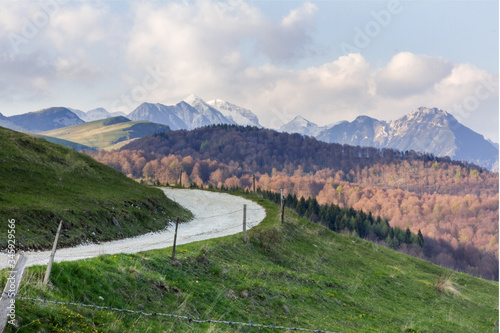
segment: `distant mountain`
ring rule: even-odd
[[[93,109],[86,112],[80,110],[74,109],[69,109],[74,113],[78,116],[78,117],[86,122],[88,122],[103,119],[120,116],[126,116],[126,114],[122,112],[109,112],[105,109],[101,107],[99,108]]]
[[[321,130],[323,128],[309,121],[301,116],[296,116],[293,120],[281,126],[278,131],[280,132],[293,133],[297,133],[302,135],[311,136],[315,137]]]
[[[393,122],[386,122],[365,116],[361,116],[350,122],[343,122],[325,129],[316,135],[316,138],[325,142],[374,147],[379,148],[392,148],[402,151],[411,150],[430,153],[436,156],[448,156],[453,159],[471,162],[494,171],[498,171],[498,159],[499,153],[498,149],[479,134],[461,124],[448,112],[435,108],[421,107]]]
[[[193,94],[190,95],[183,101],[188,104],[197,110],[209,121],[208,125],[219,124],[236,124],[234,121],[227,118],[218,110],[213,107],[197,96]],[[200,127],[199,125],[194,127]],[[200,125],[203,126],[205,125]]]
[[[319,140],[327,142],[347,144],[355,146],[370,146],[379,148],[387,146],[387,123],[367,116],[359,116],[353,122],[344,121],[330,127],[322,129],[316,136]]]
[[[143,103],[128,115],[128,118],[135,121],[145,120],[162,124],[169,126],[172,130],[185,129],[189,129],[192,122],[198,123],[203,122],[203,118],[200,122],[199,118],[202,118],[198,111],[185,102],[181,102],[174,106],[169,106],[158,103],[154,104],[150,103]]]
[[[207,102],[207,104],[221,112],[227,119],[232,120],[236,124],[244,126],[255,126],[261,128],[263,127],[260,124],[257,116],[249,110],[238,106],[223,100],[215,99]]]
[[[493,145],[496,149],[500,149],[499,143],[497,143],[489,139],[486,140]]]
[[[7,117],[4,120],[16,126],[9,126],[5,123],[1,126],[20,131],[26,131],[34,133],[45,131],[78,124],[85,123],[77,115],[67,108],[63,107],[51,107],[43,110]]]
[[[185,129],[191,130],[192,129],[215,124],[236,124],[244,126],[248,125],[261,127],[256,116],[251,111],[221,100],[214,100],[208,103],[195,95],[190,95],[184,100],[174,105],[169,106],[158,103],[154,104],[150,103],[143,103],[127,116],[132,120],[146,120],[163,124],[168,125],[172,130]]]
[[[9,118],[0,113],[0,127],[2,127],[18,131],[24,131],[26,130],[17,125],[10,121],[9,122]]]
[[[170,129],[168,126],[147,121],[132,121],[122,116],[118,116],[80,124],[40,133],[47,137],[51,137],[68,141],[74,143],[91,147],[97,149],[117,149],[126,144],[138,138],[148,135],[163,132]],[[59,143],[49,138],[45,139]]]

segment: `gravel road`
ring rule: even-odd
[[[247,204],[247,230],[259,224],[266,217],[264,208],[252,201],[228,194],[196,190],[161,188],[167,196],[192,212],[195,216],[190,222],[180,224],[178,228],[177,245],[184,244],[238,233],[242,231],[243,204]],[[98,256],[104,254],[133,253],[172,246],[175,224],[160,232],[154,232],[131,238],[97,244],[82,245],[77,247],[60,249],[56,251],[55,262],[79,260]],[[27,266],[38,265],[47,265],[50,251],[27,252],[28,258]],[[0,256],[0,269],[7,267],[8,256],[2,252]]]

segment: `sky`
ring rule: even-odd
[[[253,111],[265,127],[276,128],[300,115],[321,126],[366,115],[382,120],[395,120],[421,106],[441,108],[454,115],[460,122],[495,142],[499,139],[499,1],[352,1],[258,1],[230,0],[170,1],[0,0],[0,113],[9,116],[60,105],[85,111],[99,107],[112,111],[132,112],[142,102],[176,104],[192,93],[205,100],[222,99]]]

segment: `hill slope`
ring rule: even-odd
[[[323,227],[298,217],[287,210],[285,224],[279,223],[279,207],[265,200],[253,197],[267,209],[267,217],[261,224],[248,232],[249,241],[245,243],[240,239],[242,234],[180,246],[176,255],[183,266],[173,267],[169,264],[170,249],[150,251],[138,254],[105,256],[83,261],[54,264],[52,276],[53,288],[43,290],[39,283],[43,278],[45,267],[30,267],[20,293],[29,297],[123,308],[148,313],[171,313],[197,319],[210,319],[232,321],[232,325],[199,323],[162,316],[142,316],[136,313],[126,313],[105,309],[99,310],[63,304],[56,305],[20,300],[16,304],[16,315],[19,321],[19,328],[7,327],[12,332],[55,331],[61,329],[69,331],[130,332],[255,332],[256,328],[242,327],[233,322],[239,322],[333,331],[364,332],[498,332],[498,282],[491,282],[454,272],[365,241],[332,232]],[[277,332],[270,329],[257,329],[266,332]]]
[[[127,178],[115,170],[71,149],[0,127],[0,214],[1,220],[16,219],[16,239],[18,248],[50,248],[53,240],[38,235],[54,233],[60,220],[64,221],[64,233],[59,241],[62,246],[80,244],[87,241],[101,241],[136,235],[163,228],[176,215],[186,217],[188,213],[167,198],[159,190],[147,188]],[[0,243],[3,249],[7,238],[7,233],[0,234]]]
[[[50,142],[61,145],[66,147],[71,148],[77,151],[87,150],[91,151],[96,149],[95,148],[84,145],[74,142],[49,136],[47,136],[39,134],[32,134],[33,136],[44,139]]]
[[[70,141],[100,149],[111,149],[116,148],[133,140],[148,135],[169,130],[169,126],[148,122],[150,121],[132,121],[122,116],[114,117],[90,122],[68,127],[61,128],[54,130],[40,133],[44,135]]]

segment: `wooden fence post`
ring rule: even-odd
[[[17,295],[18,291],[25,269],[25,265],[27,261],[27,257],[23,254],[18,254],[16,258],[16,263],[9,276],[6,285],[0,298],[0,332],[4,332],[7,322],[14,323],[15,317],[15,299]]]
[[[246,204],[244,204],[243,207],[243,237],[245,243],[247,241],[246,232]]]
[[[255,174],[253,174],[253,193],[255,196],[256,192],[256,187]]]
[[[284,221],[284,204],[283,189],[281,189],[281,197],[280,195],[281,201],[281,222],[283,225]]]
[[[47,285],[47,284],[49,280],[51,269],[53,262],[56,250],[58,240],[60,232],[62,225],[62,220],[61,220],[59,225],[57,231],[53,245],[53,246],[50,257],[43,283],[44,286]]]
[[[172,261],[176,260],[175,259],[176,242],[177,236],[178,227],[179,221],[179,217],[177,217],[176,220],[176,224],[174,238],[173,248],[172,257]]]

